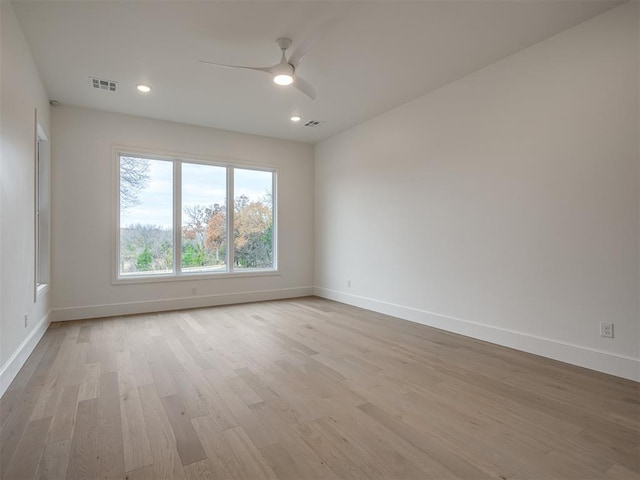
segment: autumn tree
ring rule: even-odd
[[[251,200],[244,194],[234,200],[234,222],[233,231],[235,264],[240,267],[251,268],[269,267],[273,265],[273,217],[271,197],[267,196],[261,200]],[[184,208],[182,259],[183,267],[195,267],[213,264],[211,256],[215,254],[215,264],[219,264],[225,254],[227,238],[227,225],[226,204],[215,204],[210,206],[195,205]]]
[[[267,267],[272,265],[272,230],[273,216],[270,204],[262,201],[251,201],[245,194],[235,198],[234,207],[234,257],[236,265],[251,268]]]
[[[185,239],[194,240],[201,245],[205,245],[205,237],[208,223],[213,213],[213,208],[199,205],[184,206],[184,215],[183,236]]]
[[[215,251],[216,263],[220,263],[220,256],[226,241],[226,205],[215,204],[211,209],[211,214],[208,220],[204,245],[205,244],[206,248]]]

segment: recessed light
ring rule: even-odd
[[[147,86],[149,85],[140,84],[138,85],[137,86],[137,90],[144,93],[147,93],[151,91],[151,87]]]
[[[301,119],[301,117],[297,115],[294,115],[290,117],[290,120],[293,122],[299,122]]]

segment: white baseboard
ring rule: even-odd
[[[24,340],[9,359],[5,363],[0,370],[0,397],[4,394],[13,380],[45,333],[50,323],[51,311],[49,311],[41,320]]]
[[[320,287],[315,287],[314,292],[316,296],[363,308],[451,332],[545,357],[635,381],[640,381],[640,359],[621,355],[541,337],[439,314],[391,303]]]
[[[313,295],[313,286],[305,287],[271,290],[196,296],[167,299],[130,302],[113,304],[60,308],[52,309],[52,321],[63,321],[105,317],[154,312],[176,310],[242,303],[300,297]]]

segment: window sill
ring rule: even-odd
[[[231,272],[203,274],[197,273],[183,273],[179,275],[170,274],[164,275],[161,274],[157,275],[143,276],[119,277],[112,280],[113,285],[143,284],[150,283],[168,282],[195,281],[236,278],[242,278],[266,276],[278,276],[282,274],[277,270],[249,270],[240,272],[237,271]]]
[[[39,297],[43,295],[49,291],[49,284],[38,284],[36,288],[36,296]]]

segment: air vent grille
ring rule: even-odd
[[[304,125],[304,127],[316,128],[322,126],[322,122],[317,120],[308,120]]]
[[[118,86],[118,82],[114,81],[90,77],[92,87],[96,89],[109,91],[110,92],[117,92]]]

